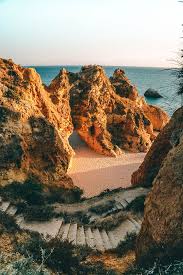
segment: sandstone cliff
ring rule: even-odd
[[[132,174],[132,179],[131,181],[132,185],[136,185],[151,186],[154,179],[158,173],[162,163],[165,158],[170,150],[173,146],[175,142],[176,138],[179,133],[183,131],[183,124],[182,107],[175,112],[170,121],[160,133],[153,144],[146,156],[143,163],[141,165],[137,171]]]
[[[73,152],[68,142],[68,138],[73,130],[70,113],[69,98],[69,87],[66,74],[63,70],[59,75],[51,84],[48,88],[44,87],[39,76],[34,69],[26,68],[16,65],[10,60],[0,59],[0,179],[1,185],[17,181],[23,181],[31,174],[38,176],[41,182],[47,184],[65,185],[69,187],[73,186],[72,181],[66,174]]]
[[[73,75],[70,76],[72,87],[70,92],[71,96],[71,103],[72,115],[74,126],[83,140],[93,149],[99,153],[111,156],[115,156],[122,153],[123,150],[134,152],[147,152],[155,138],[154,130],[160,130],[168,121],[168,116],[160,108],[148,105],[146,103],[143,97],[138,96],[137,90],[130,82],[124,74],[124,71],[117,69],[114,74],[109,80],[105,74],[103,68],[99,66],[87,66],[82,68],[80,72],[73,77]]]
[[[138,237],[136,250],[137,260],[141,262],[148,257],[153,261],[156,257],[168,259],[168,257],[175,258],[183,258],[183,217],[182,213],[183,207],[183,124],[181,128],[177,128],[177,132],[172,132],[171,145],[172,149],[167,154],[163,162],[158,174],[154,180],[152,189],[147,198],[145,204],[145,208],[144,219],[140,233]],[[177,119],[183,122],[183,107],[174,115],[173,120]]]

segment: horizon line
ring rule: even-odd
[[[96,65],[104,67],[128,67],[145,68],[152,68],[169,69],[173,69],[178,68],[180,67],[172,66],[173,67],[165,66],[146,66],[140,65],[142,66],[132,65],[111,65],[95,64],[87,64],[90,65],[94,66]],[[22,65],[20,66],[27,67],[32,67],[30,66],[37,67],[63,67],[65,66],[70,67],[68,66],[73,67],[79,67],[88,66],[85,64],[79,64],[75,65],[69,64],[63,64],[47,65],[42,65],[38,64],[40,65],[33,64],[29,65],[31,64],[24,64],[26,65]]]

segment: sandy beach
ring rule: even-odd
[[[98,194],[107,188],[112,189],[120,187],[126,187],[130,186],[131,175],[139,166],[142,162],[145,156],[145,153],[127,153],[117,158],[109,157],[98,154],[90,149],[80,138],[77,133],[73,133],[69,140],[71,145],[76,153],[73,159],[72,166],[68,172],[68,174],[72,177],[74,184],[84,190],[84,196],[89,197],[93,196]]]

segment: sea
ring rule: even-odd
[[[117,66],[103,66],[108,77],[112,76],[115,69],[120,68],[124,70],[127,76],[131,81],[131,83],[137,87],[139,94],[143,96],[147,89],[152,88],[158,91],[164,98],[154,99],[146,98],[146,101],[150,104],[156,105],[162,108],[171,116],[175,110],[181,106],[181,97],[177,94],[178,88],[178,80],[174,70],[166,68],[139,67]],[[79,72],[82,66],[29,66],[35,68],[40,75],[44,84],[49,85],[52,79],[54,79],[61,69],[64,68],[71,72]]]

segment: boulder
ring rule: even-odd
[[[143,162],[140,166],[139,169],[132,174],[131,182],[133,186],[134,185],[151,186],[154,179],[157,175],[161,166],[163,161],[167,155],[170,150],[172,149],[174,144],[183,130],[183,107],[179,109],[173,114],[173,115],[170,121],[164,128],[157,137],[146,156]]]
[[[147,117],[151,122],[153,126],[154,131],[161,131],[165,126],[168,122],[169,121],[169,117],[168,117],[166,112],[159,107],[157,106],[147,104],[143,104],[142,107],[143,111]]]
[[[72,87],[70,91],[71,101],[70,99],[72,117],[75,129],[76,129],[82,139],[93,149],[97,152],[103,154],[110,156],[116,156],[120,154],[124,151],[137,152],[147,152],[151,145],[155,137],[154,129],[161,128],[159,125],[153,128],[153,123],[159,119],[161,124],[164,125],[168,120],[168,115],[162,116],[156,111],[152,112],[151,118],[153,122],[148,118],[146,111],[148,107],[151,108],[142,97],[139,97],[136,88],[132,86],[122,70],[116,70],[112,78],[109,80],[101,66],[84,66],[81,70],[74,78],[72,76]],[[161,113],[161,108],[157,110]]]
[[[153,261],[158,258],[163,260],[172,259],[178,259],[183,257],[183,217],[182,213],[183,209],[183,131],[180,131],[173,137],[171,145],[172,147],[164,159],[158,173],[153,182],[153,186],[151,191],[147,197],[145,203],[145,208],[144,217],[140,233],[137,239],[136,252],[137,261],[141,263]],[[183,115],[183,107],[182,109],[182,121]]]
[[[159,92],[153,89],[149,88],[144,94],[145,97],[154,98],[161,98],[164,97],[160,95]]]
[[[43,86],[41,79],[34,69],[28,68],[24,68],[15,64],[10,60],[0,59],[0,185],[4,185],[9,184],[14,181],[22,182],[32,175],[37,176],[42,184],[64,186],[69,188],[73,186],[72,180],[66,174],[73,155],[73,151],[68,142],[68,138],[73,130],[72,120],[70,115],[69,94],[69,85],[67,79],[67,73],[61,72],[57,78],[51,83],[50,87]]]

